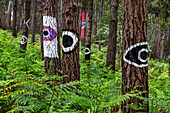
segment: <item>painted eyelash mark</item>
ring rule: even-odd
[[[73,50],[77,50],[76,49],[79,45],[78,43],[77,45],[79,38],[77,37],[78,36],[78,33],[73,30],[63,29],[62,38],[63,38],[62,47],[63,53],[69,53],[75,51]],[[74,34],[77,34],[77,36],[76,35]]]
[[[144,67],[148,66],[148,62],[147,58],[148,58],[147,42],[141,42],[143,43],[138,43],[129,47],[126,51],[123,56],[123,60],[129,64],[133,65],[137,67]]]
[[[26,24],[26,25],[29,30],[29,23],[30,19],[29,18],[26,22],[24,19],[24,24]]]

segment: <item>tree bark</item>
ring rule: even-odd
[[[124,0],[123,13],[123,24],[122,26],[123,30],[123,34],[122,59],[123,57],[122,64],[122,93],[123,95],[133,90],[137,90],[143,92],[140,96],[147,98],[148,98],[148,91],[149,93],[148,86],[148,65],[147,58],[148,54],[147,45],[146,39],[147,39],[147,0]],[[129,99],[131,100],[127,100],[122,103],[122,112],[125,113],[145,112],[149,112],[149,106],[148,102],[144,103],[144,100],[135,98],[134,97]],[[140,104],[141,104],[145,105],[143,110],[137,110],[136,111],[130,108],[129,107],[130,104],[134,103],[139,109]]]
[[[63,52],[62,56],[63,60],[62,61],[63,75],[68,75],[63,78],[63,83],[67,83],[71,81],[80,80],[80,72],[79,55],[79,21],[78,23],[79,17],[78,0],[63,0],[63,2],[62,7],[63,5],[62,14],[62,25],[64,29],[63,28],[62,39],[63,37],[62,48]]]
[[[58,38],[57,39],[58,43],[57,48],[58,52],[58,56],[59,56],[56,62],[57,66],[57,75],[61,76],[62,75],[61,70],[61,53],[60,49],[61,51],[60,42],[60,37],[59,24],[57,24],[57,26],[58,32],[57,30]],[[57,23],[59,23],[60,22],[59,17],[59,0],[56,0],[57,5],[55,5],[56,7],[55,6],[56,13]],[[61,13],[61,15],[62,15],[62,14]]]
[[[35,43],[35,35],[36,23],[36,19],[37,5],[37,0],[34,0],[34,6],[33,11],[33,15],[32,20],[33,18],[32,22],[33,20],[32,31],[32,38],[31,43]]]
[[[8,24],[6,25],[8,25],[8,29],[12,28],[11,27],[11,7],[12,1],[11,0],[9,1],[8,10],[7,20]]]
[[[57,15],[56,9],[58,6],[58,0],[45,0],[42,5],[43,9],[43,14],[42,12],[43,18],[43,38],[44,54],[45,68],[45,72],[54,75],[56,75],[58,70],[56,70],[58,65],[57,62],[59,59],[59,52],[60,50],[58,49],[59,43],[58,31],[59,31],[57,26],[58,18],[55,17],[59,17]],[[50,67],[50,62],[52,59],[52,64]]]
[[[62,23],[62,8],[63,10],[62,6],[63,0],[59,1],[61,2],[60,9],[60,28],[63,28]]]
[[[117,30],[118,14],[118,0],[111,0],[110,13],[110,19],[109,34],[108,46],[107,53],[107,60],[106,64],[107,66],[111,66],[111,68],[115,73],[115,67],[116,53],[117,37]]]
[[[90,56],[91,46],[91,41],[92,29],[92,25],[93,11],[93,0],[89,0],[89,9],[88,18],[87,31],[87,39],[86,43],[85,56],[85,60],[90,60]]]
[[[17,7],[17,21],[16,26],[17,34],[19,32],[21,28],[20,21],[22,17],[22,0],[18,0],[17,4],[18,2]]]
[[[31,20],[30,19],[31,4],[31,0],[26,0],[25,3],[25,18],[24,22],[23,33],[21,42],[20,47],[20,53],[25,53],[27,45],[28,36],[29,32],[29,24]]]
[[[2,26],[2,16],[0,16],[0,29]],[[0,9],[0,15],[2,15],[2,4],[1,2]]]
[[[100,28],[102,28],[102,24],[101,26],[102,22],[102,20],[103,10],[104,0],[101,0],[101,1],[100,5],[101,4],[100,8],[100,12],[99,16],[100,20]],[[99,35],[99,52],[101,50],[101,46],[100,37]]]
[[[82,23],[81,30],[81,46],[85,46],[85,33],[86,23],[85,19],[86,5],[86,0],[83,0],[82,3],[82,21],[81,25]]]
[[[95,0],[95,22],[94,26],[95,24],[94,29],[94,35],[98,34],[97,33],[97,0]]]
[[[44,53],[43,40],[43,22],[42,9],[43,9],[42,6],[42,0],[39,0],[39,16],[40,30],[40,35],[41,39],[40,37],[41,45],[41,56],[43,62],[44,60]]]
[[[4,31],[5,29],[6,31],[7,27],[6,24],[7,26],[6,16],[6,12],[5,14],[6,10],[6,0],[2,0],[2,27]]]
[[[17,0],[13,0],[13,34],[11,34],[15,37],[17,37],[16,24],[17,20],[16,22],[17,14]]]

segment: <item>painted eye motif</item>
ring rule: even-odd
[[[76,35],[74,34],[76,33],[78,35],[77,33],[72,30],[63,30],[62,37],[62,48],[64,53],[69,53],[74,51],[78,46],[78,45],[77,42],[78,44],[78,39]]]
[[[84,21],[82,24],[82,28],[85,28],[86,24]]]
[[[85,51],[85,55],[91,54],[90,53],[90,45],[86,45]]]
[[[85,52],[85,60],[89,60],[90,58],[90,51],[91,53],[90,49],[90,45],[86,45]]]
[[[148,59],[147,61],[148,56],[147,43],[148,42],[144,42],[142,43],[138,43],[134,45],[133,45],[127,49],[123,57],[124,61],[126,61],[128,63],[133,65],[137,67],[144,67],[148,66]]]
[[[50,27],[48,26],[43,26],[43,40],[46,41],[53,40],[57,35],[56,31]]]
[[[26,36],[22,36],[21,44],[23,44],[27,43],[27,37]]]

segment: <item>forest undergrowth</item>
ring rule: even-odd
[[[102,47],[102,51],[98,51],[98,45],[92,44],[91,58],[91,62],[87,65],[84,60],[84,48],[80,49],[80,66],[81,80],[68,83],[64,84],[61,84],[62,76],[52,75],[54,76],[49,75],[44,72],[44,63],[41,59],[40,40],[39,35],[35,35],[36,41],[35,45],[31,44],[30,37],[28,40],[27,50],[26,53],[19,53],[20,44],[22,35],[18,32],[18,38],[13,38],[11,30],[4,30],[0,29],[0,113],[20,113],[18,112],[30,113],[34,112],[39,113],[102,113],[112,113],[116,112],[121,113],[121,102],[134,97],[137,98],[141,98],[143,97],[138,96],[142,93],[140,92],[137,93],[131,92],[125,95],[121,95],[121,86],[122,80],[121,76],[120,56],[117,54],[116,67],[117,72],[113,73],[106,64],[107,47]],[[160,113],[158,112],[166,113],[170,112],[170,79],[168,74],[169,64],[164,60],[155,60],[149,59],[148,76],[149,74],[149,99],[143,98],[143,100],[149,101],[150,111],[152,113]],[[140,108],[132,104],[128,106],[135,110],[142,109],[142,105]]]

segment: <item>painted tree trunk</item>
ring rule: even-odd
[[[123,26],[122,24],[123,31],[123,35],[122,58],[122,93],[123,95],[133,90],[137,90],[143,92],[140,96],[147,98],[148,98],[148,63],[147,59],[148,55],[147,44],[146,40],[147,38],[147,0],[124,0],[123,13]],[[124,101],[122,104],[122,112],[125,113],[145,112],[149,112],[149,106],[148,102],[144,102],[144,100],[135,98],[134,97],[129,100]],[[136,111],[128,107],[133,103],[139,108],[141,103],[145,106],[141,106],[145,109],[140,110],[136,110]]]
[[[63,60],[62,61],[62,65],[63,75],[67,75],[67,76],[63,78],[63,83],[67,83],[71,81],[80,80],[80,72],[79,55],[79,21],[78,23],[79,17],[78,0],[63,0],[63,2],[62,7],[63,5],[62,14],[62,24],[63,28],[62,37],[62,56]]]
[[[29,27],[30,29],[29,24],[31,20],[30,19],[31,4],[31,0],[26,0],[25,3],[25,17],[23,29],[23,33],[20,46],[20,53],[25,53],[27,45],[28,36],[29,32]]]
[[[39,0],[39,16],[40,30],[40,35],[41,39],[40,37],[41,45],[41,56],[43,62],[44,60],[44,53],[43,40],[43,22],[42,9],[43,11],[42,4],[42,0]]]
[[[13,34],[11,34],[15,37],[17,37],[16,24],[17,20],[16,22],[17,14],[17,0],[13,0],[13,27],[12,31],[13,29]]]
[[[32,20],[33,18],[32,22],[33,20],[32,31],[32,36],[31,43],[35,43],[35,35],[36,23],[36,19],[37,5],[37,0],[34,0],[34,6],[33,11],[33,15]]]
[[[45,72],[50,74],[55,75],[57,74],[56,67],[57,69],[57,59],[59,59],[58,48],[58,28],[57,26],[58,18],[56,18],[57,14],[56,16],[56,7],[58,3],[58,0],[56,3],[56,0],[47,0],[43,1],[43,14],[42,12],[43,20],[43,40],[44,54],[45,68]],[[50,67],[50,61],[52,61],[52,65]]]
[[[95,36],[97,33],[97,0],[95,0],[95,19],[94,28],[94,32],[93,32]]]
[[[90,56],[91,46],[91,41],[92,29],[92,25],[93,11],[93,0],[89,0],[89,10],[88,17],[87,30],[87,38],[85,52],[85,60],[90,60]]]
[[[82,21],[81,25],[82,23],[81,30],[81,46],[85,46],[85,32],[86,24],[85,15],[86,5],[86,1],[84,0],[82,2]]]
[[[117,35],[117,30],[118,14],[118,0],[111,0],[110,13],[110,19],[109,34],[108,46],[107,53],[107,59],[106,64],[107,66],[111,66],[111,68],[114,72],[115,71],[115,67],[116,51]]]

